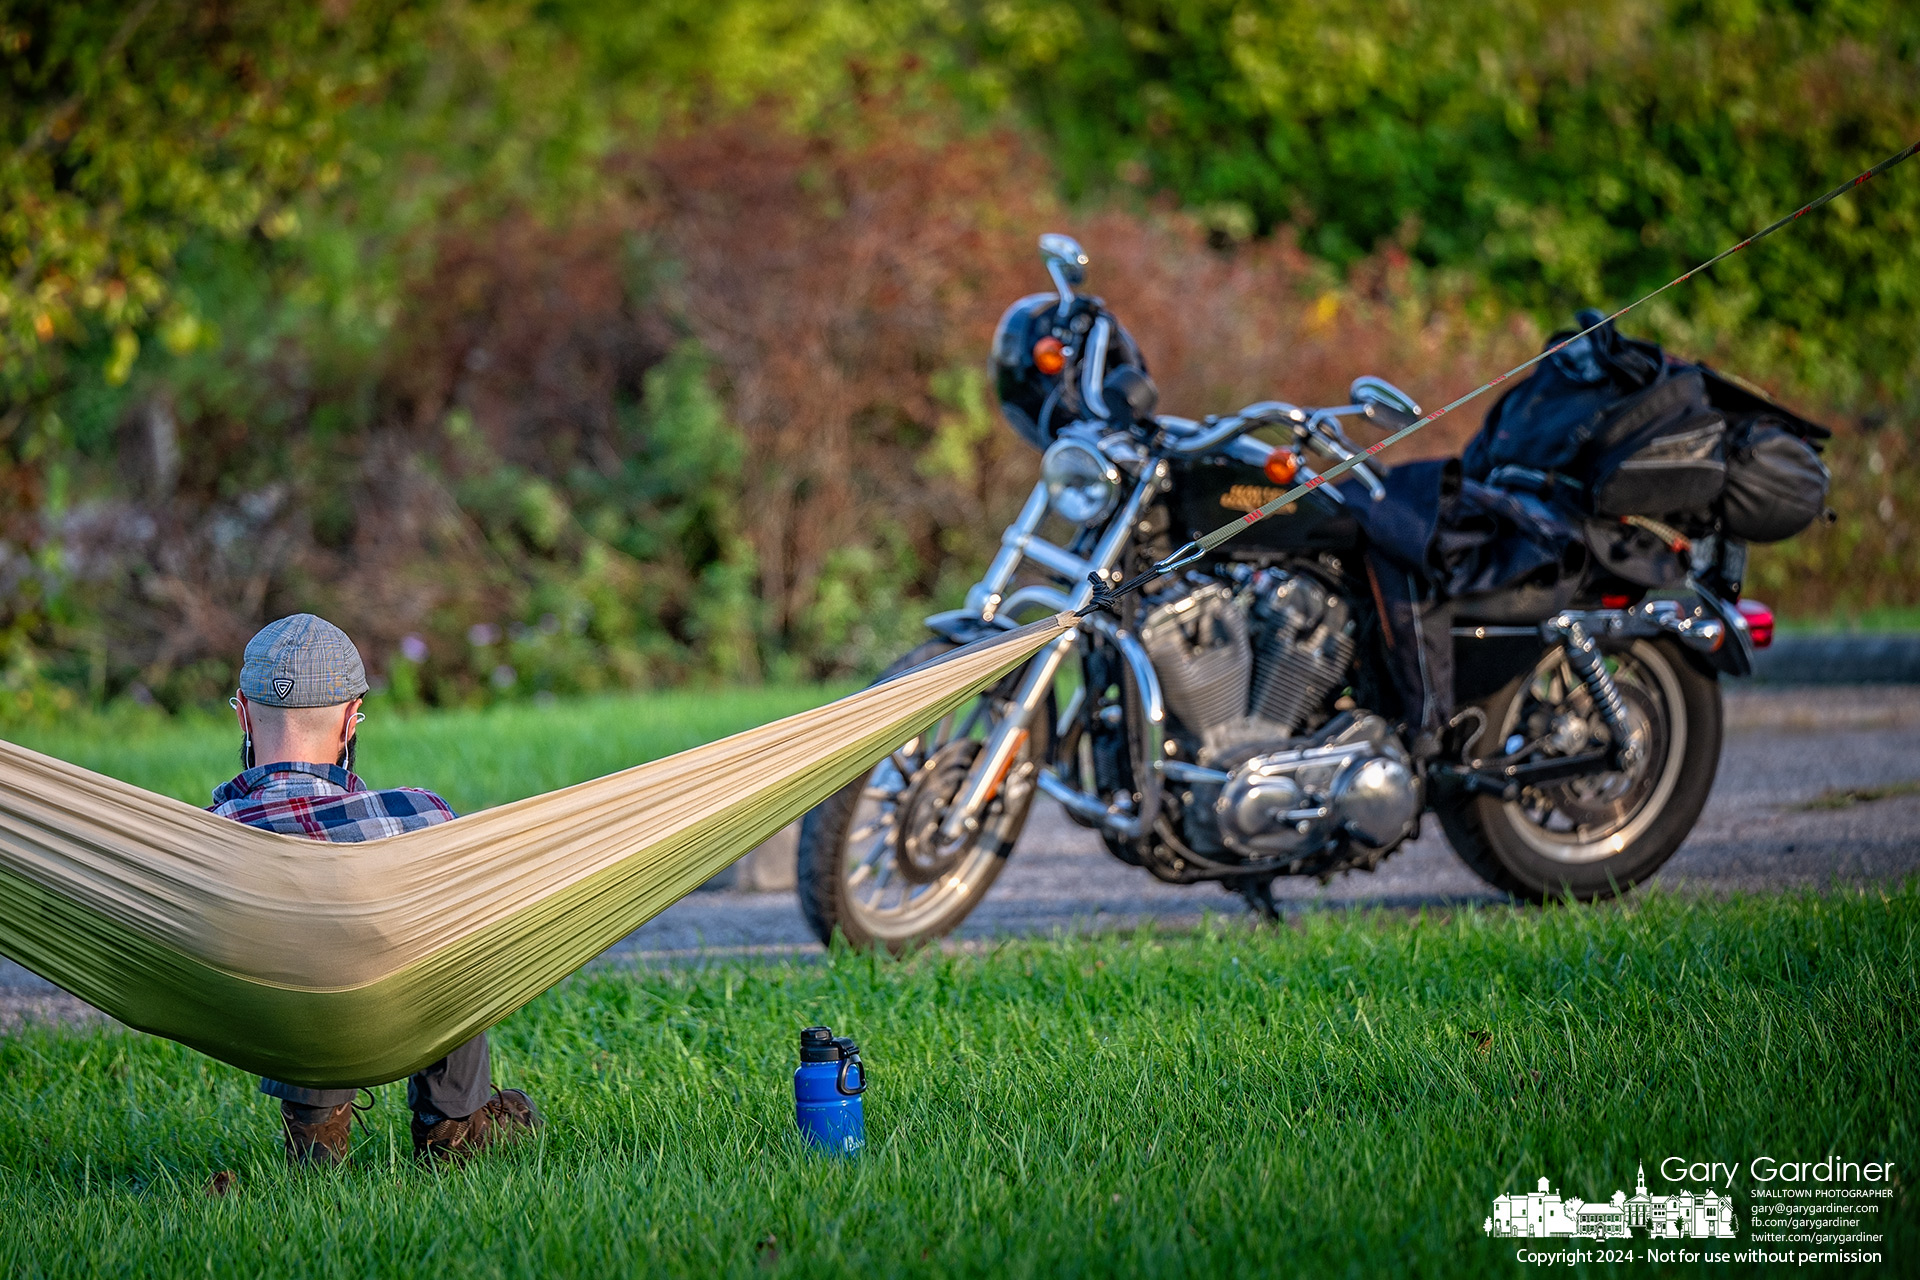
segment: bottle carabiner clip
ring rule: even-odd
[[[865,1092],[868,1082],[864,1065],[859,1056],[857,1045],[849,1038],[840,1038],[836,1042],[843,1051],[835,1081],[836,1093],[846,1097],[856,1097]],[[848,1072],[850,1067],[857,1067],[859,1071],[859,1084],[857,1088],[848,1088]]]

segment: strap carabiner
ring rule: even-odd
[[[856,1050],[852,1055],[842,1057],[836,1077],[835,1088],[841,1096],[856,1097],[865,1092],[868,1083],[863,1062],[862,1063]],[[850,1089],[847,1085],[849,1067],[859,1067],[859,1087]]]

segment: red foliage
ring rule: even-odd
[[[998,313],[1018,295],[1050,288],[1034,249],[1041,231],[1074,232],[1093,258],[1092,281],[1141,341],[1168,410],[1197,416],[1263,397],[1338,403],[1353,376],[1370,371],[1397,380],[1423,399],[1456,393],[1536,345],[1524,327],[1476,342],[1456,316],[1426,314],[1399,272],[1375,264],[1359,292],[1334,280],[1286,241],[1215,250],[1199,223],[1164,211],[1067,211],[1051,196],[1052,176],[1044,160],[1009,135],[945,136],[928,119],[895,116],[883,105],[871,110],[858,137],[801,139],[761,119],[738,120],[676,136],[643,157],[641,219],[681,272],[669,304],[717,358],[756,462],[747,507],[765,593],[784,624],[804,609],[824,559],[834,548],[869,538],[877,516],[903,523],[930,567],[944,556],[942,531],[965,531],[982,557],[1033,481],[1035,456],[1007,430],[985,442],[973,492],[927,483],[913,466],[941,414],[929,391],[929,374],[951,366],[982,367]],[[1477,413],[1447,424],[1403,457],[1453,450],[1477,425]]]
[[[181,484],[95,513],[87,534],[121,583],[139,582],[140,607],[119,607],[112,629],[115,663],[153,682],[200,662],[199,682],[222,678],[242,638],[267,618],[306,607],[328,613],[356,636],[377,669],[410,631],[436,636],[436,654],[463,653],[467,627],[529,621],[531,584],[567,574],[568,547],[513,547],[460,497],[462,481],[508,467],[563,488],[583,473],[617,478],[636,445],[631,420],[647,371],[689,334],[709,353],[726,407],[749,447],[737,510],[758,562],[762,644],[801,651],[821,670],[848,658],[811,650],[806,620],[834,551],[868,546],[911,596],[982,563],[1033,481],[1038,457],[1001,424],[965,435],[974,459],[965,482],[927,467],[928,451],[959,415],[956,376],[980,376],[995,319],[1015,297],[1049,288],[1034,243],[1048,229],[1075,233],[1093,257],[1091,279],[1141,341],[1167,410],[1197,416],[1261,398],[1336,403],[1357,373],[1389,376],[1425,401],[1449,397],[1535,347],[1523,326],[1485,338],[1409,284],[1405,265],[1382,259],[1342,282],[1281,239],[1216,249],[1199,223],[1163,208],[1068,210],[1057,201],[1047,161],[1009,133],[960,134],[941,120],[874,100],[853,128],[803,137],[758,114],[685,129],[617,162],[627,195],[554,226],[526,217],[443,230],[375,376],[371,411],[338,412],[356,388],[312,386],[310,363],[286,381],[297,430],[277,441],[230,413],[191,423]],[[615,586],[689,645],[704,642],[688,625],[702,565],[662,561],[625,570]],[[1437,429],[1403,457],[1455,448],[1478,420],[1477,412]],[[248,475],[268,448],[284,448],[287,475]],[[330,396],[334,407],[324,439],[314,424]],[[641,674],[628,660],[613,679]]]

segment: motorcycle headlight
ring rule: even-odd
[[[1120,474],[1116,466],[1089,443],[1074,439],[1061,439],[1050,446],[1043,457],[1041,476],[1046,487],[1051,510],[1074,525],[1093,523],[1106,517],[1115,506],[1119,494]]]

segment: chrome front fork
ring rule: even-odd
[[[1014,573],[1023,559],[1029,559],[1077,584],[1066,596],[1065,610],[1076,611],[1090,603],[1095,588],[1085,575],[1098,573],[1103,581],[1111,579],[1147,504],[1166,482],[1167,466],[1161,461],[1136,485],[1124,506],[1113,518],[1091,556],[1084,561],[1034,535],[1047,502],[1044,486],[1037,487],[1015,525],[1004,534],[1002,549],[980,585],[973,589],[981,594],[982,618],[991,620]],[[1067,632],[1041,650],[1032,661],[1005,714],[993,727],[941,826],[941,838],[951,843],[980,829],[980,815],[1000,787],[1062,665],[1080,641],[1078,630]]]
[[[1013,524],[1003,532],[1001,547],[980,582],[968,591],[966,608],[990,623],[997,616],[1008,586],[1026,555],[1028,548],[1038,542],[1036,532],[1048,508],[1048,493],[1044,483],[1036,485]]]

